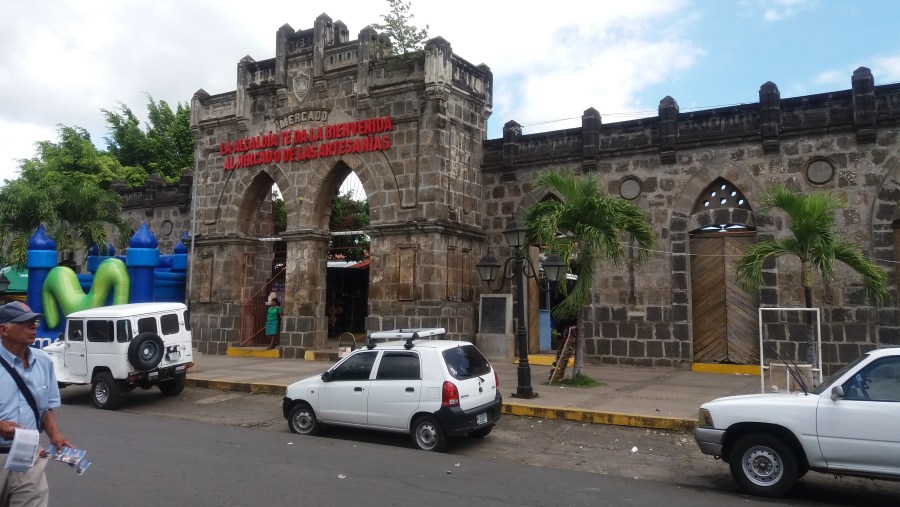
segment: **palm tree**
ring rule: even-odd
[[[530,239],[560,254],[563,259],[570,259],[576,268],[578,278],[570,291],[565,283],[558,286],[567,297],[552,310],[556,319],[574,319],[590,300],[595,276],[601,261],[609,261],[617,268],[627,259],[625,239],[630,236],[638,246],[634,259],[642,262],[650,257],[650,251],[657,246],[657,238],[648,215],[632,202],[612,197],[600,187],[596,177],[551,171],[541,174],[536,181],[537,187],[554,190],[563,200],[552,199],[544,200],[528,210],[525,217],[525,223]],[[583,362],[583,338],[576,341],[574,376],[580,374]],[[567,272],[573,268],[567,265]]]
[[[766,260],[792,254],[800,260],[800,274],[806,308],[812,308],[812,286],[816,273],[826,283],[834,279],[835,261],[840,261],[861,275],[866,296],[879,305],[889,295],[887,274],[854,244],[836,237],[834,219],[835,211],[845,208],[845,203],[839,195],[830,191],[821,191],[805,194],[798,194],[781,185],[769,189],[762,197],[759,212],[764,216],[776,208],[781,209],[789,219],[790,236],[758,242],[747,249],[739,261],[736,269],[737,279],[746,292],[756,293],[763,283],[763,266]],[[815,359],[811,334],[807,355],[811,364]],[[807,323],[812,324],[810,313]]]
[[[22,179],[12,181],[0,191],[0,244],[3,248],[5,262],[21,266],[25,264],[28,242],[41,223],[46,224],[48,232],[54,239],[60,251],[85,249],[97,243],[103,251],[110,239],[110,227],[118,232],[120,241],[125,241],[130,230],[127,224],[121,217],[121,199],[115,192],[101,188],[86,175],[70,172],[63,177],[47,178],[37,181]]]

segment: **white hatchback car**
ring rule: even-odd
[[[324,373],[295,383],[288,387],[283,402],[283,414],[292,433],[316,434],[323,424],[351,426],[411,434],[415,446],[421,450],[442,451],[450,436],[467,435],[481,439],[489,434],[500,417],[502,400],[499,390],[499,380],[490,363],[474,345],[468,342],[444,340],[416,340],[410,331],[407,341],[377,342],[370,340],[365,347],[352,352]]]

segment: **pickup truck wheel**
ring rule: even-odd
[[[303,402],[298,404],[292,408],[288,418],[289,429],[294,433],[306,435],[314,435],[318,433],[320,429],[320,425],[312,408],[307,403]]]
[[[93,380],[91,386],[91,397],[94,405],[98,408],[108,410],[114,410],[120,407],[122,402],[122,396],[119,387],[119,382],[114,379],[108,372],[103,372],[96,375]]]
[[[417,448],[422,450],[440,452],[446,447],[446,438],[440,424],[433,416],[423,415],[415,420],[413,424],[412,439]]]
[[[744,491],[759,496],[774,497],[781,496],[792,488],[798,477],[798,469],[796,457],[787,445],[779,439],[770,435],[762,434],[750,434],[739,439],[735,444],[730,454],[730,468],[733,478]]]
[[[157,334],[146,332],[137,335],[133,340],[129,346],[127,355],[128,359],[135,368],[139,370],[151,370],[157,367],[161,361],[164,353],[164,345],[162,340]]]
[[[183,391],[186,384],[186,374],[179,374],[170,380],[160,381],[158,384],[159,389],[163,394],[172,396],[180,394]]]

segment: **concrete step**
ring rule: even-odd
[[[243,357],[277,358],[281,358],[281,352],[279,347],[272,349],[268,349],[268,347],[252,346],[229,346],[226,351],[226,355],[230,356]]]

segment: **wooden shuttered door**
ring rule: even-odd
[[[749,245],[755,242],[755,233],[751,232],[736,233],[699,233],[692,236],[690,245],[691,255],[691,282],[694,362],[703,363],[755,364],[759,363],[758,318],[758,300],[756,296],[747,294],[737,283],[735,270],[739,257]]]

